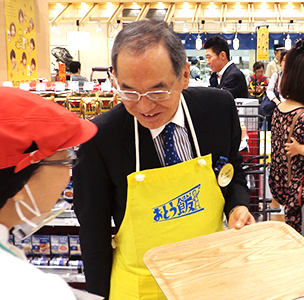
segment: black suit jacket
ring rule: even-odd
[[[237,67],[233,62],[225,71],[221,78],[220,83],[218,87],[222,89],[227,90],[231,92],[234,98],[248,98],[248,90],[245,77],[244,75]]]
[[[135,152],[134,119],[125,109],[122,103],[107,112],[96,117],[93,121],[98,127],[98,132],[95,137],[80,147],[78,154],[80,161],[74,170],[73,178],[74,182],[74,201],[75,211],[80,223],[80,236],[83,261],[88,291],[107,297],[109,290],[112,261],[111,234],[111,216],[113,216],[116,225],[119,229],[125,213],[127,192],[127,175],[135,171]],[[234,165],[235,173],[233,180],[227,187],[222,189],[225,200],[225,212],[227,216],[231,209],[237,205],[244,205],[249,206],[249,195],[241,166],[242,157],[238,150],[241,136],[241,131],[237,113],[233,98],[230,93],[218,89],[195,87],[183,91],[194,126],[202,155],[212,153],[213,165],[223,155]],[[141,170],[162,167],[157,155],[150,131],[139,124],[140,162]],[[189,136],[194,154],[195,150],[191,134]]]

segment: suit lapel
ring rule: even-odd
[[[208,130],[209,126],[208,121],[208,115],[203,111],[202,113],[202,105],[197,106],[197,101],[195,101],[197,96],[192,93],[189,94],[189,98],[184,92],[184,95],[189,111],[194,128],[197,138],[201,154],[201,155],[205,154],[209,150],[205,146],[207,145],[206,141],[210,138]],[[193,139],[188,122],[185,115],[185,124],[188,132],[188,136],[190,141],[194,157],[198,156],[195,148]],[[199,101],[204,101],[204,99],[199,99]]]
[[[234,63],[232,63],[225,71],[220,81],[219,89],[220,88],[222,88],[224,83],[226,79],[226,78],[232,70],[234,67]]]

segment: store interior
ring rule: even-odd
[[[36,81],[58,81],[59,64],[65,62],[63,55],[54,55],[54,49],[63,48],[71,55],[70,59],[81,62],[81,75],[100,86],[107,78],[107,69],[111,64],[111,51],[114,40],[119,31],[130,22],[151,18],[155,18],[167,21],[179,35],[184,44],[189,61],[194,57],[199,58],[200,78],[201,85],[208,85],[211,69],[207,66],[203,44],[210,36],[216,34],[224,36],[230,46],[230,57],[246,76],[252,73],[252,67],[257,58],[257,28],[266,26],[269,30],[269,47],[268,60],[264,61],[266,70],[267,63],[274,59],[273,45],[280,43],[293,46],[298,38],[303,38],[304,24],[304,5],[301,1],[285,2],[267,1],[253,2],[241,1],[185,2],[181,1],[169,2],[161,2],[153,1],[148,3],[128,1],[120,2],[109,2],[97,0],[93,2],[42,0],[34,0],[36,22],[37,74]],[[79,225],[73,210],[68,210],[36,233],[37,240],[29,239],[17,242],[20,247],[27,251],[29,260],[43,270],[61,275],[69,284],[77,288],[86,289],[78,235]],[[250,138],[250,144],[246,144],[242,150],[245,158],[249,160],[255,155],[259,156],[258,167],[248,172],[248,186],[251,186],[251,196],[255,205],[252,209],[258,221],[270,220],[271,201],[265,201],[269,195],[266,183],[270,149],[269,150],[270,136],[265,131],[256,136],[257,130],[251,127],[256,125],[259,118],[256,108],[242,108],[242,103],[237,103],[242,124],[245,128],[243,135]],[[77,113],[82,117],[89,119],[111,108],[119,102],[115,97],[111,89],[105,92],[101,87],[91,88],[84,94],[40,92],[46,99],[54,101]],[[1,66],[0,74],[0,83],[9,82],[9,58],[4,55],[0,58]],[[71,183],[62,194],[62,198],[72,203],[73,184],[71,176]],[[1,50],[6,52],[6,29],[0,33]],[[196,42],[198,38],[202,39],[202,47],[196,48]],[[5,27],[5,14],[0,19],[0,26]],[[280,207],[274,206],[273,212],[281,212]],[[240,44],[236,47],[233,41],[237,37]],[[273,219],[283,220],[280,216],[274,214]],[[45,254],[42,245],[50,246]],[[0,0],[0,7],[4,8],[5,0]]]

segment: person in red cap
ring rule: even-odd
[[[76,146],[87,141],[98,132],[94,123],[81,119],[75,114],[56,104],[46,100],[37,95],[14,88],[6,87],[0,87],[0,99],[2,107],[0,111],[0,227],[0,257],[1,273],[0,278],[1,284],[0,299],[7,299],[76,299],[72,290],[59,276],[46,274],[27,262],[22,251],[8,242],[9,231],[12,227],[25,222],[34,228],[37,220],[42,219],[49,214],[69,180],[70,176],[70,169],[74,161],[68,157],[68,148]]]

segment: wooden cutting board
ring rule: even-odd
[[[150,249],[144,256],[144,261],[168,300],[188,299],[193,300],[201,299],[224,300],[272,300],[276,299],[285,300],[295,299],[304,295],[304,237],[283,222],[267,221],[244,227],[239,230],[232,229]]]

